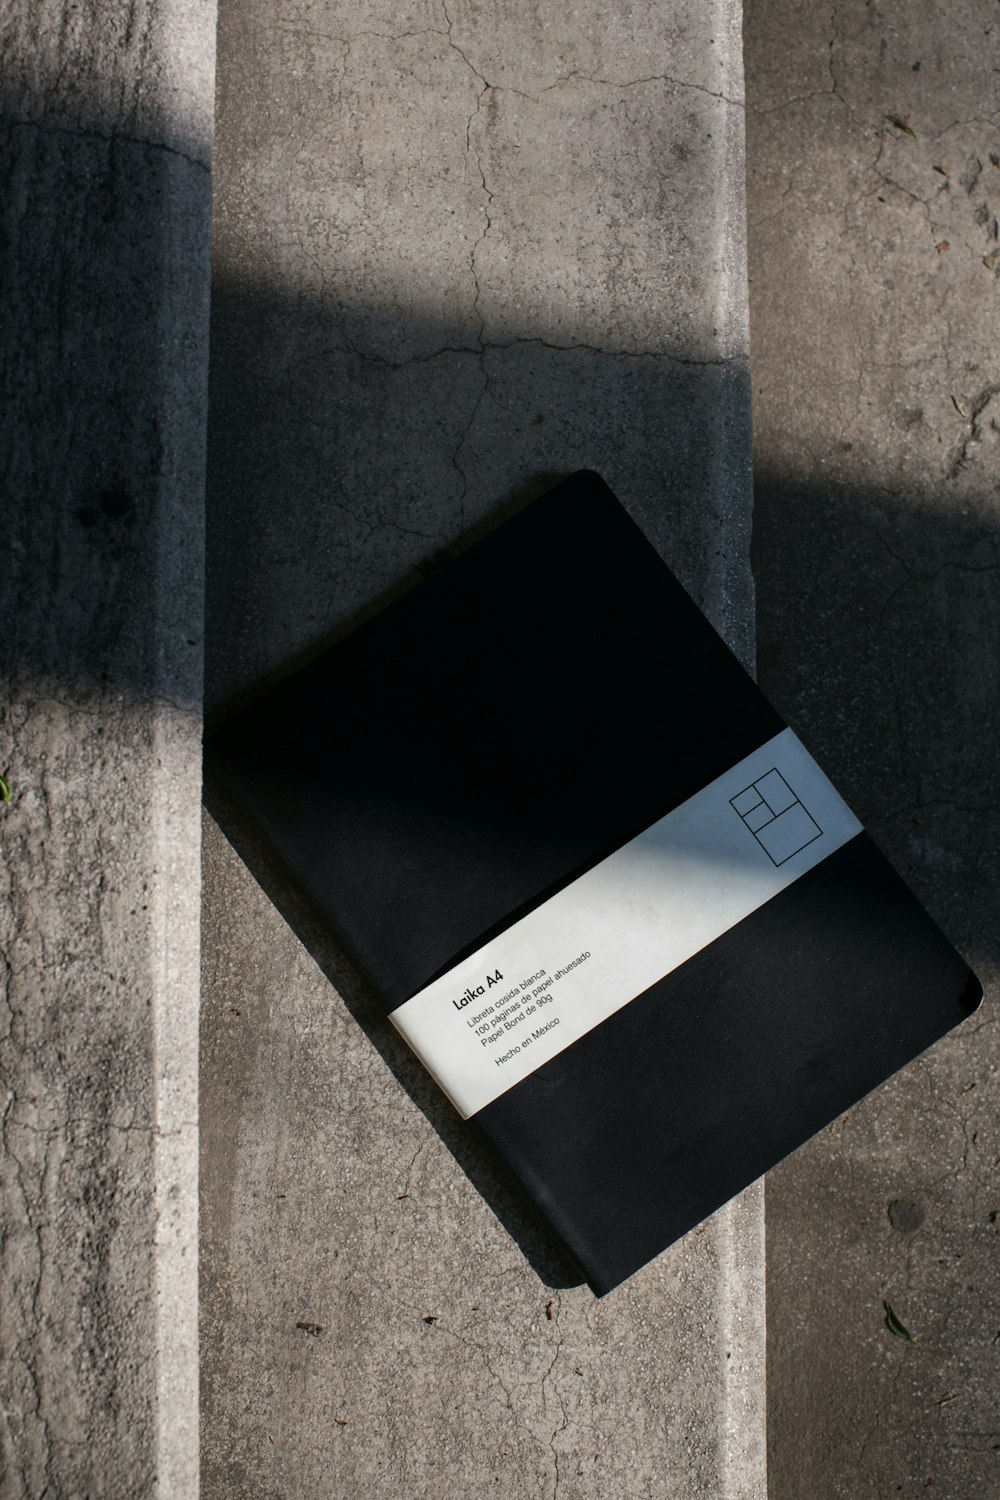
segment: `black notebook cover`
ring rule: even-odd
[[[230,721],[207,741],[208,762],[254,820],[397,1022],[431,999],[460,1046],[483,1048],[480,1093],[464,1111],[508,1165],[601,1295],[607,1292],[969,1014],[982,996],[976,979],[866,835],[841,819],[836,846],[825,852],[826,820],[771,754],[791,733],[602,481],[583,471],[554,488]],[[568,904],[651,828],[685,829],[712,788],[721,789],[713,815],[736,861],[684,845],[662,844],[655,879],[678,880],[670,849],[692,858],[722,916],[703,943],[697,881],[684,896],[695,904],[684,958],[650,974],[635,993],[618,993],[643,943],[621,915],[622,977],[609,981],[608,1013],[592,1023],[573,1022],[573,985],[590,983],[589,1006],[597,1005],[613,954],[556,952],[539,963],[544,993],[531,1003],[532,966],[496,978],[514,935]],[[754,858],[775,893],[738,907]],[[562,1009],[564,1046],[542,1021]]]

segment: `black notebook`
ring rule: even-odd
[[[600,1295],[613,1288],[969,1014],[982,998],[980,985],[600,478],[582,471],[538,499],[231,720],[208,740],[209,763],[260,829],[455,1106],[497,1151]]]

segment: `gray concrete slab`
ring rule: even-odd
[[[853,0],[830,13],[778,0],[752,0],[747,30],[750,245],[756,480],[754,548],[761,682],[830,771],[890,857],[988,984],[984,1010],[771,1175],[767,1183],[769,1451],[771,1500],[870,1500],[921,1493],[966,1500],[1000,1493],[997,1113],[1000,826],[996,746],[1000,729],[1000,491],[997,462],[1000,403],[997,216],[1000,200],[996,17],[979,4],[874,8]],[[894,1337],[884,1323],[886,1300],[919,1342]]]
[[[739,13],[731,4],[651,11],[642,25],[660,39],[632,74],[613,53],[619,25],[580,11],[569,29],[580,55],[548,38],[548,17],[526,5],[488,13],[427,1],[388,20],[376,6],[327,3],[231,6],[221,14],[215,206],[208,695],[212,706],[346,620],[531,482],[598,460],[729,634],[747,650],[752,607],[746,568],[746,322],[742,224],[742,108]],[[503,48],[510,86],[489,81]],[[609,60],[600,74],[588,75],[597,44]],[[464,55],[478,38],[484,59]]]
[[[3,1496],[196,1496],[198,1483],[197,1262],[197,989],[203,514],[214,17],[212,4],[172,0],[147,9],[114,3],[88,8],[39,1],[14,8],[0,30],[0,156],[4,185],[2,216],[5,514],[0,563],[0,628],[5,666],[0,721],[0,767],[10,783],[11,802],[0,806],[2,857],[2,1326]]]
[[[752,638],[739,8],[733,4],[577,8],[564,16],[526,3],[489,8],[427,0],[407,6],[284,0],[222,7],[216,157],[207,674],[210,704],[218,706],[410,582],[466,536],[563,474],[586,464],[601,471],[737,648],[749,657]],[[388,1029],[369,1021],[356,980],[243,830],[235,850],[209,818],[205,834],[203,1085],[204,1490],[213,1497],[450,1496],[763,1496],[763,1234],[759,1190],[750,1193],[600,1304],[578,1285]]]

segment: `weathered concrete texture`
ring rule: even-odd
[[[208,693],[214,704],[337,625],[539,475],[599,463],[732,637],[747,649],[751,611],[746,554],[747,423],[745,274],[742,244],[742,125],[741,74],[737,6],[650,8],[644,26],[658,41],[591,80],[594,47],[612,57],[618,30],[596,11],[574,13],[580,58],[548,42],[546,20],[528,7],[473,9],[428,3],[389,19],[374,8],[330,3],[228,6],[222,11],[215,205]]]
[[[996,747],[1000,733],[1000,383],[998,298],[1000,177],[996,15],[976,3],[877,10],[854,0],[830,15],[781,0],[753,0],[747,31],[751,292],[757,478],[754,555],[759,604],[760,680],[834,776],[888,854],[988,984],[984,1010],[770,1176],[767,1183],[770,1459],[771,1500],[860,1500],[930,1493],[961,1500],[1000,1493],[1000,1301],[995,1270],[998,1245],[996,982],[999,956],[1000,792]],[[895,1338],[883,1323],[886,1300],[919,1343]]]
[[[0,728],[0,761],[13,795],[1,809],[3,1012],[2,1390],[5,1497],[190,1496],[197,1494],[197,994],[203,499],[210,191],[205,147],[211,135],[213,7],[180,2],[141,9],[124,4],[19,6],[2,28],[0,148],[3,182],[4,547],[0,550],[0,611],[6,668]]]
[[[738,648],[749,654],[747,330],[743,257],[741,64],[737,5],[579,6],[572,14],[519,5],[278,3],[222,6],[216,150],[207,674],[216,706],[407,582],[480,522],[585,464],[601,471]],[[250,845],[245,865],[209,819],[205,847],[203,1079],[203,1469],[211,1497],[375,1495],[763,1496],[762,1229],[759,1193],[752,1192],[600,1304],[579,1287],[399,1042],[372,1020],[342,960]]]

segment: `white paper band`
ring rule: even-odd
[[[787,729],[396,1009],[389,1017],[465,1119],[476,1113],[734,926],[860,832],[861,825],[794,734]]]

